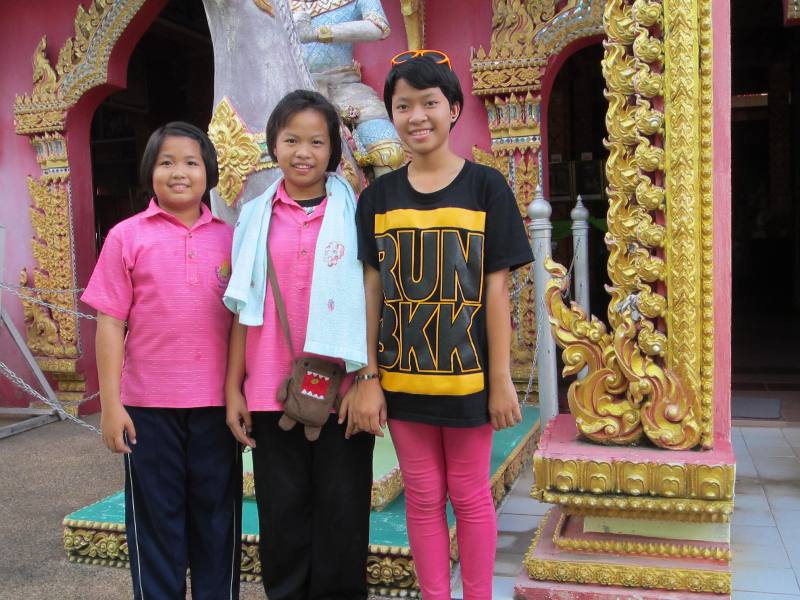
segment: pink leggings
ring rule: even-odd
[[[389,424],[405,485],[408,534],[423,600],[450,600],[449,534],[445,510],[448,495],[454,508],[457,524],[457,535],[465,600],[490,600],[492,596],[492,583],[496,544],[496,516],[489,483],[489,472],[493,430],[490,425],[468,428],[443,427],[392,419]]]

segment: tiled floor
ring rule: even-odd
[[[732,438],[737,460],[736,506],[732,522],[734,600],[800,600],[800,463],[800,423],[781,422],[779,426],[758,426],[756,421],[753,425],[733,427]],[[522,560],[541,518],[549,507],[530,498],[529,493],[532,483],[532,470],[526,469],[502,505],[498,519],[498,544],[493,596],[494,600],[510,600],[513,596],[514,581],[522,566]],[[453,599],[462,599],[458,570],[453,578]]]
[[[733,428],[732,439],[737,459],[736,504],[732,524],[734,600],[800,599],[800,452],[800,425],[784,422],[782,427],[766,426],[742,426]]]

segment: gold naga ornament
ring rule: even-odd
[[[553,277],[543,292],[554,335],[563,352],[565,377],[589,367],[587,376],[570,384],[568,401],[580,435],[600,444],[632,445],[646,438],[659,447],[678,450],[711,445],[711,405],[701,400],[701,390],[710,393],[710,386],[700,387],[696,327],[699,299],[696,282],[701,279],[699,213],[694,187],[699,179],[696,166],[700,161],[698,134],[693,131],[698,92],[698,69],[690,41],[697,35],[690,6],[672,5],[670,22],[665,24],[662,3],[650,0],[608,0],[603,18],[607,37],[602,67],[606,85],[608,138],[604,142],[609,152],[606,168],[609,199],[607,245],[610,251],[608,264],[610,300],[608,314],[611,331],[597,318],[588,316],[575,302],[568,307],[561,296],[570,289],[565,267],[548,260],[545,266]],[[666,320],[670,336],[658,327],[660,318]],[[702,248],[711,244],[710,230]],[[667,114],[655,107],[664,105]]]

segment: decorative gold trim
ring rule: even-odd
[[[701,204],[700,215],[701,289],[702,305],[698,317],[701,333],[700,385],[702,420],[702,445],[707,448],[713,446],[714,438],[714,373],[715,351],[714,302],[714,266],[713,249],[714,245],[713,156],[714,145],[713,124],[714,109],[713,104],[713,57],[712,4],[711,0],[699,0],[700,22],[699,26],[700,92],[700,194]]]
[[[47,357],[36,357],[36,360],[42,370],[47,372],[56,373],[77,373],[77,359],[62,359]]]
[[[408,50],[416,50],[425,48],[425,0],[400,0],[401,12],[404,21],[407,43]]]
[[[129,559],[127,542],[125,533],[123,532],[65,527],[63,534],[63,543],[68,555],[68,559],[72,562],[80,563],[99,564],[107,566],[124,567],[128,565]]]
[[[724,523],[729,521],[734,509],[733,501],[710,501],[694,499],[675,499],[652,497],[642,497],[615,495],[596,495],[585,493],[563,492],[555,492],[534,487],[531,493],[532,497],[546,503],[559,505],[576,514],[596,516],[620,516],[639,519],[670,519],[679,521]]]
[[[290,5],[293,12],[300,10],[310,13],[312,17],[320,15],[337,9],[349,4],[353,0],[314,0],[312,3],[305,0],[290,0]]]
[[[522,469],[533,455],[540,430],[540,421],[536,422],[498,468],[490,480],[490,487],[492,491],[495,507],[499,504],[505,496],[508,490],[519,475]]]
[[[373,481],[371,493],[371,506],[374,511],[382,511],[389,504],[398,497],[404,488],[402,474],[399,467],[395,467],[386,475],[377,481]]]
[[[669,294],[668,310],[665,315],[667,328],[667,366],[676,372],[690,393],[700,398],[699,378],[702,344],[702,334],[700,316],[702,305],[700,221],[700,141],[702,134],[698,126],[700,97],[699,74],[699,49],[697,0],[670,0],[666,3],[664,17],[665,39],[665,97],[666,129],[665,146],[672,168],[666,169],[665,180],[667,211],[665,251],[668,265],[666,283]],[[708,416],[699,411],[698,417]]]
[[[576,552],[650,556],[670,558],[686,558],[722,561],[729,562],[732,558],[732,553],[729,547],[707,546],[688,544],[637,542],[620,539],[610,540],[569,538],[562,534],[568,518],[572,516],[562,512],[552,537],[553,544],[561,550]]]
[[[566,514],[591,517],[623,518],[641,520],[667,520],[679,522],[704,523],[728,523],[733,513],[734,506],[732,501],[705,501],[691,500],[692,506],[684,503],[680,506],[681,510],[692,509],[697,512],[676,512],[677,503],[670,501],[660,504],[656,503],[657,508],[664,508],[663,512],[642,510],[638,511],[623,503],[627,506],[626,510],[598,508],[585,508],[586,495],[578,494],[553,494],[545,492],[546,497],[562,500],[562,502],[552,502],[560,505]],[[623,497],[633,502],[641,498]],[[568,503],[573,499],[577,503],[574,507]]]
[[[219,180],[216,191],[228,206],[233,206],[243,190],[247,177],[254,172],[262,154],[262,150],[256,141],[255,136],[248,131],[245,124],[234,108],[229,97],[224,96],[214,109],[208,131],[209,137],[217,151],[219,170]]]
[[[541,538],[543,527],[539,526],[523,562],[531,579],[542,581],[555,581],[565,583],[595,584],[607,586],[620,586],[632,588],[657,589],[725,594],[731,594],[731,574],[723,572],[711,572],[695,569],[652,567],[645,567],[627,564],[547,559],[536,558],[535,553]],[[543,523],[551,516],[551,512],[543,518]]]
[[[571,459],[566,460],[543,457],[537,454],[534,458],[534,469],[536,485],[539,489],[562,493],[576,493],[598,495],[621,494],[640,497],[649,496],[677,502],[689,500],[711,501],[722,500],[732,501],[735,481],[735,465],[674,464],[649,462],[641,463],[630,461],[598,461]],[[609,501],[614,502],[613,497],[609,496]]]
[[[251,473],[244,473],[243,476],[243,497],[255,499],[254,475]]]

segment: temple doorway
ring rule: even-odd
[[[108,97],[97,109],[93,118],[90,132],[96,241],[98,253],[111,226],[145,209],[149,199],[139,183],[138,168],[149,135],[156,127],[173,120],[185,120],[207,131],[213,108],[213,48],[202,0],[171,0],[143,36],[131,55],[127,75],[127,88]]]
[[[607,269],[608,251],[604,242],[608,201],[606,193],[605,166],[607,152],[603,145],[606,134],[605,117],[608,105],[603,93],[605,85],[601,70],[603,51],[602,45],[597,43],[577,51],[566,60],[558,72],[550,95],[547,114],[548,173],[549,181],[548,199],[552,207],[552,221],[553,257],[562,264],[570,266],[573,255],[573,245],[570,214],[579,196],[590,214],[589,255],[589,278],[591,313],[607,322],[606,314],[609,298],[604,288],[608,281]]]
[[[783,4],[776,0],[756,5],[747,0],[733,0],[732,5],[732,258],[733,263],[732,356],[733,418],[800,420],[800,223],[800,212],[796,203],[800,198],[800,174],[796,167],[800,144],[800,67],[795,59],[800,51],[800,28],[784,25]]]

